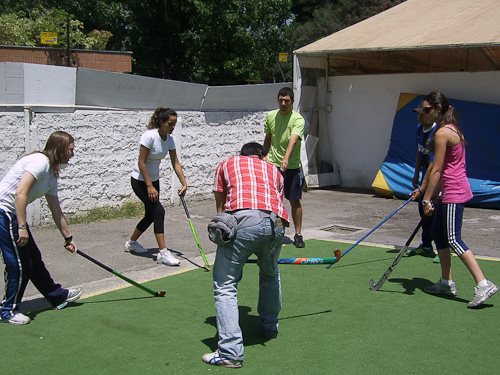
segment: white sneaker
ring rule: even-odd
[[[127,252],[135,253],[139,254],[143,254],[148,252],[148,249],[145,248],[136,241],[127,240],[124,246],[124,251]]]
[[[208,364],[212,365],[225,367],[232,368],[241,368],[243,365],[243,361],[239,360],[234,360],[220,356],[219,352],[217,349],[215,352],[211,353],[207,353],[202,356],[202,361]]]
[[[161,249],[157,256],[157,263],[160,264],[165,264],[171,266],[178,266],[180,263],[180,261],[174,257],[168,249]]]
[[[476,308],[478,307],[490,297],[494,295],[499,289],[499,287],[487,280],[488,284],[487,285],[483,287],[477,286],[475,288],[475,292],[474,299],[469,303],[467,307],[470,308]]]
[[[70,289],[68,290],[68,294],[66,298],[62,303],[55,307],[55,310],[59,310],[62,309],[68,305],[66,304],[73,302],[77,300],[81,297],[83,292],[82,288],[76,288],[74,289]]]
[[[30,323],[30,318],[19,312],[17,313],[16,313],[11,317],[7,319],[2,319],[1,322],[3,322],[8,323],[14,325],[24,325]]]

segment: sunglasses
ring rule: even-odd
[[[422,113],[428,114],[433,109],[432,105],[431,107],[421,107]]]

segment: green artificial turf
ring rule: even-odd
[[[432,263],[432,259],[418,256],[402,259],[380,291],[369,290],[369,279],[377,282],[397,254],[397,249],[359,245],[328,270],[325,265],[280,265],[284,299],[278,339],[267,341],[261,336],[258,328],[257,303],[258,276],[256,263],[246,265],[239,289],[240,323],[244,335],[245,359],[243,368],[234,370],[206,365],[201,360],[201,356],[216,349],[217,342],[211,273],[197,269],[146,283],[149,288],[168,291],[164,298],[155,298],[133,286],[81,300],[60,311],[50,310],[27,313],[33,321],[27,326],[0,325],[0,331],[4,344],[0,357],[3,373],[40,374],[205,374],[235,371],[246,374],[492,374],[499,370],[495,358],[499,350],[500,294],[487,301],[483,309],[467,310],[466,305],[473,296],[474,280],[457,257],[452,259],[455,280],[459,294],[454,299],[427,295],[421,290],[440,278],[440,265]],[[283,247],[281,258],[308,257],[331,257],[335,247],[345,251],[351,244],[312,240],[307,240],[305,249],[297,249],[291,245]],[[485,275],[493,281],[499,283],[500,262],[479,260]]]

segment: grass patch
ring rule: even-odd
[[[494,296],[480,309],[472,310],[465,307],[473,295],[475,282],[458,258],[452,257],[454,277],[459,293],[458,297],[440,297],[424,293],[423,289],[437,281],[440,275],[440,265],[432,263],[432,258],[419,257],[403,258],[379,292],[369,290],[369,279],[378,280],[397,254],[397,249],[360,245],[329,270],[323,265],[280,265],[283,290],[283,308],[280,314],[279,337],[274,340],[266,340],[260,333],[258,322],[258,265],[252,264],[245,265],[244,276],[239,285],[238,301],[245,348],[244,368],[237,370],[208,366],[201,361],[201,356],[217,348],[217,339],[212,274],[198,269],[151,281],[145,284],[154,290],[167,290],[166,298],[155,298],[132,286],[111,292],[82,299],[59,311],[52,310],[25,312],[33,321],[27,326],[0,325],[0,333],[10,344],[4,348],[1,362],[3,373],[41,373],[82,375],[93,374],[105,375],[126,374],[134,375],[201,374],[301,375],[360,374],[380,375],[393,374],[494,374],[498,369],[500,296]],[[350,244],[307,239],[307,255],[313,257],[330,257],[336,247],[345,250]],[[479,259],[479,263],[486,275],[494,282],[499,283],[500,262]],[[283,247],[282,257],[296,257],[304,255],[304,250],[288,245]],[[67,365],[55,365],[62,357]],[[29,354],[20,356],[19,347]]]
[[[68,224],[74,224],[98,222],[103,222],[130,218],[141,217],[144,213],[144,206],[142,202],[129,201],[124,203],[119,207],[98,207],[90,210],[84,214],[67,217]]]

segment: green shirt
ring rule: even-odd
[[[288,115],[284,116],[280,114],[279,109],[271,111],[267,114],[265,122],[265,134],[272,134],[271,145],[268,154],[268,161],[276,166],[280,167],[288,146],[290,138],[292,134],[298,135],[299,139],[289,159],[288,169],[298,169],[300,166],[300,158],[301,142],[304,133],[305,119],[297,112],[292,110]]]

